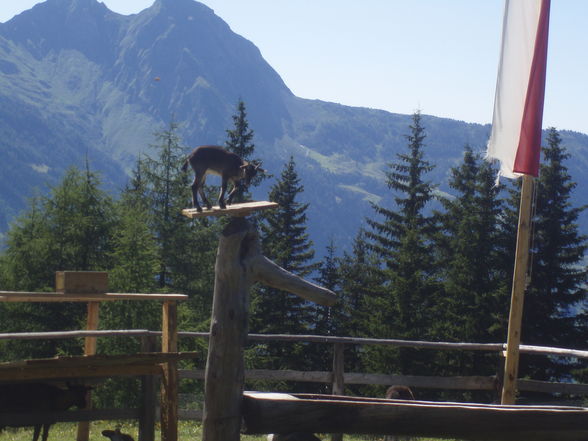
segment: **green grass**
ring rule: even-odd
[[[106,429],[114,430],[116,427],[120,427],[121,432],[129,434],[137,441],[138,441],[138,427],[136,422],[124,421],[96,421],[91,423],[89,441],[108,441],[108,438],[101,435],[101,432]],[[77,433],[77,423],[57,423],[50,428],[48,441],[75,441]],[[199,441],[202,437],[201,424],[197,422],[180,421],[178,431],[178,441]],[[7,428],[0,432],[0,441],[28,441],[32,440],[33,430],[32,426],[25,428]],[[382,441],[384,436],[356,436],[344,435],[344,441]],[[266,435],[241,435],[241,441],[267,441]],[[157,426],[155,436],[156,441],[161,441],[159,426]],[[322,435],[317,435],[324,441],[330,440],[330,435]],[[421,438],[420,441],[436,441],[435,439]]]

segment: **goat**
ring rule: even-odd
[[[395,385],[389,387],[386,392],[386,399],[412,400],[416,400],[410,388],[406,386],[399,386]]]
[[[63,389],[53,385],[45,383],[9,383],[0,385],[0,413],[27,413],[47,411],[51,411],[55,412],[64,411],[75,405],[80,409],[86,408],[86,396],[90,388],[82,385],[68,385],[68,389]],[[34,424],[34,430],[33,441],[38,441],[41,431],[43,428],[42,441],[47,441],[49,428],[56,421]],[[22,426],[19,424],[14,426]]]
[[[265,172],[258,163],[245,161],[236,154],[226,150],[222,147],[212,145],[198,146],[186,159],[182,167],[182,171],[186,171],[190,165],[196,175],[191,186],[192,192],[192,202],[197,211],[201,213],[202,209],[199,204],[197,195],[200,194],[203,202],[210,211],[212,207],[205,195],[203,187],[208,174],[215,174],[221,176],[222,180],[221,185],[221,190],[218,201],[220,208],[225,209],[226,205],[224,199],[229,181],[234,185],[228,196],[227,204],[230,205],[240,183],[244,180],[245,188],[249,186],[252,178],[259,172]]]
[[[267,436],[267,441],[322,441],[312,433],[300,432],[291,432],[293,433],[279,434],[271,434]]]
[[[117,428],[113,431],[114,430],[105,430],[101,432],[103,436],[110,438],[111,441],[134,441],[134,440],[131,436],[127,434],[121,433],[119,428]]]
[[[388,388],[386,392],[386,399],[407,400],[416,400],[410,388],[406,386],[393,385]],[[403,436],[388,435],[384,437],[384,441],[408,441],[412,438]]]

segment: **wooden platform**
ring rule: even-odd
[[[191,218],[195,218],[211,216],[221,216],[225,215],[236,216],[248,216],[251,212],[260,210],[271,209],[278,207],[278,204],[274,202],[264,201],[255,201],[250,202],[227,205],[227,208],[223,209],[217,205],[212,207],[212,209],[203,208],[202,212],[198,212],[195,208],[182,209],[182,214],[187,217]]]
[[[480,404],[372,399],[342,396],[298,394],[294,395],[267,393],[244,392],[244,432],[249,434],[301,432],[388,435],[400,435],[422,437],[456,438],[461,440],[556,441],[588,441],[588,409],[579,407],[517,406],[486,405]]]

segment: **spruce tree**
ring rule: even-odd
[[[326,253],[323,259],[319,264],[318,271],[318,276],[315,281],[321,286],[335,292],[339,291],[339,284],[340,278],[338,264],[338,259],[335,254],[336,250],[333,239],[331,239],[326,248]],[[321,335],[329,335],[334,334],[334,324],[332,318],[332,307],[323,306],[316,304],[314,307],[314,333]]]
[[[236,154],[244,160],[251,162],[261,163],[260,159],[254,159],[255,145],[253,142],[254,132],[249,127],[247,116],[245,103],[240,99],[237,105],[237,113],[232,116],[233,124],[233,129],[226,130],[227,136],[227,140],[225,144],[227,150]],[[243,187],[239,186],[233,199],[234,203],[244,202],[247,196]],[[251,186],[257,186],[264,178],[264,174],[258,174],[252,179]]]
[[[263,214],[260,226],[262,237],[262,246],[264,254],[284,269],[302,277],[307,276],[317,268],[311,261],[315,255],[306,228],[308,204],[297,201],[304,189],[296,172],[294,159],[290,158],[283,171],[279,180],[271,189],[269,199],[280,206]],[[290,293],[267,287],[260,287],[252,294],[252,332],[299,334],[307,333],[311,325],[311,308],[308,302]],[[298,344],[268,343],[266,355],[271,366],[275,368],[285,365],[291,368],[301,367],[306,362],[302,356],[304,345]]]
[[[489,163],[485,161],[468,146],[466,146],[462,164],[451,169],[450,186],[455,192],[454,197],[441,199],[444,211],[437,214],[441,225],[436,247],[439,259],[439,277],[443,282],[444,294],[439,301],[435,324],[439,338],[443,340],[466,342],[489,342],[504,341],[505,331],[496,318],[502,310],[499,299],[502,276],[496,269],[499,265],[499,248],[497,244],[500,232],[498,220],[501,214],[501,201],[498,197],[500,189],[494,182],[495,172]],[[497,364],[494,356],[479,352],[440,353],[439,365],[445,367],[444,375],[470,375],[494,374]]]
[[[526,291],[523,316],[522,342],[526,344],[561,347],[585,348],[588,337],[585,324],[580,321],[581,307],[587,301],[585,284],[588,276],[583,258],[587,248],[587,237],[578,232],[578,218],[585,207],[573,207],[571,198],[576,186],[571,177],[565,163],[570,157],[556,129],[550,127],[546,140],[547,146],[543,148],[543,159],[536,188],[537,193],[534,220],[534,231],[532,249],[531,281]],[[558,379],[569,372],[570,367],[579,362],[548,357],[521,357],[520,376],[529,375],[535,379]]]
[[[371,229],[366,232],[372,250],[378,254],[382,262],[385,281],[379,294],[369,299],[378,318],[372,321],[372,335],[384,338],[424,339],[431,338],[431,314],[438,288],[434,280],[434,264],[431,243],[433,228],[431,217],[426,214],[425,210],[433,199],[434,186],[430,182],[425,180],[425,175],[434,168],[424,157],[424,140],[426,136],[421,121],[421,113],[415,112],[410,130],[410,134],[406,136],[408,143],[408,153],[398,153],[396,162],[389,164],[389,170],[386,175],[388,187],[394,192],[395,207],[391,208],[373,204],[374,210],[379,219],[366,219]],[[410,357],[408,351],[400,351],[399,368],[403,373],[409,369]],[[381,351],[383,356],[381,362],[388,370],[391,360],[385,354],[389,351]]]

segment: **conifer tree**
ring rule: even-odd
[[[578,233],[578,218],[585,207],[573,207],[571,198],[576,186],[571,177],[565,164],[570,155],[562,144],[562,139],[555,128],[549,128],[546,140],[547,146],[543,148],[543,159],[536,188],[537,193],[534,220],[534,234],[532,248],[532,264],[531,281],[526,291],[521,338],[524,344],[580,348],[585,347],[588,337],[586,325],[580,321],[581,307],[587,301],[585,284],[588,274],[583,260],[587,247],[587,237]],[[529,375],[535,379],[555,379],[568,372],[574,363],[553,358],[521,357],[520,375]]]
[[[290,158],[284,169],[278,182],[272,187],[269,197],[271,201],[279,203],[279,207],[264,213],[261,220],[262,246],[264,254],[286,270],[303,277],[308,275],[317,268],[311,261],[315,255],[306,228],[308,204],[297,201],[304,189],[296,172],[294,159]],[[299,297],[289,293],[266,287],[259,287],[252,295],[252,332],[300,334],[309,330],[311,316],[309,304]],[[267,354],[275,368],[282,363],[293,368],[305,363],[301,357],[302,345],[297,344],[292,348],[280,343],[272,343],[267,345]]]
[[[158,270],[157,281],[159,290],[179,292],[190,295],[190,301],[183,304],[190,309],[184,323],[186,329],[196,326],[209,316],[212,299],[212,286],[214,278],[214,254],[216,250],[216,235],[218,224],[205,219],[191,221],[180,213],[190,199],[189,175],[180,171],[185,158],[185,149],[181,145],[177,123],[172,121],[167,129],[155,134],[158,143],[153,145],[154,157],[147,155],[140,161],[132,185],[136,199],[141,197],[141,191],[144,193],[151,230],[157,242],[158,256]]]
[[[340,279],[338,267],[338,259],[335,255],[336,249],[332,238],[326,248],[326,253],[323,260],[318,265],[318,276],[316,280],[319,285],[337,293],[339,287],[339,283]],[[316,304],[314,307],[314,333],[321,335],[329,335],[334,334],[334,324],[332,318],[332,307],[323,306]]]
[[[408,139],[408,153],[398,153],[398,161],[388,165],[390,169],[387,173],[387,185],[394,192],[395,208],[390,208],[374,204],[374,210],[380,219],[366,219],[371,229],[366,232],[372,250],[378,254],[383,264],[385,282],[379,295],[374,296],[369,299],[378,318],[372,321],[372,335],[387,338],[426,339],[431,337],[430,319],[437,289],[434,279],[434,266],[431,242],[433,231],[431,218],[425,214],[425,210],[433,198],[434,186],[423,178],[434,168],[424,157],[424,140],[426,136],[422,125],[420,112],[415,112]],[[407,371],[409,362],[408,351],[400,351],[399,365],[402,372]],[[388,369],[391,361],[384,358],[383,363]]]
[[[99,177],[86,166],[84,173],[75,167],[68,169],[60,184],[53,188],[49,196],[34,200],[29,211],[17,221],[8,234],[4,275],[10,284],[7,289],[29,291],[48,291],[54,288],[56,270],[106,270],[109,265],[110,237],[114,224],[111,198],[99,188]],[[28,304],[4,304],[1,324],[3,332],[44,331],[79,329],[85,308],[79,304],[32,303]],[[75,342],[52,340],[31,344],[22,342],[6,344],[3,355],[14,359],[28,357],[53,356],[58,351],[69,353],[79,352],[80,348]]]
[[[227,140],[225,144],[227,150],[236,154],[244,160],[251,162],[261,163],[260,159],[254,159],[255,145],[253,142],[254,132],[249,127],[247,116],[245,103],[240,99],[237,105],[237,113],[232,116],[233,124],[233,128],[225,131],[227,132]],[[246,197],[244,188],[240,185],[232,200],[236,203],[245,201]],[[252,179],[251,186],[257,186],[264,178],[264,174],[258,174]]]
[[[440,199],[445,212],[437,214],[442,224],[436,247],[439,258],[440,277],[443,281],[444,293],[438,305],[439,311],[436,320],[437,333],[441,339],[450,341],[483,342],[505,341],[505,330],[497,322],[497,316],[500,308],[498,298],[503,275],[496,270],[499,266],[499,250],[497,244],[500,232],[498,220],[501,214],[501,201],[497,198],[500,190],[494,183],[495,172],[490,164],[474,153],[470,147],[466,146],[463,162],[451,170],[450,187],[456,192],[453,198]],[[464,352],[459,354],[447,353],[442,355],[444,366],[456,366],[457,372],[445,372],[454,375],[493,373],[497,362],[482,352]]]

